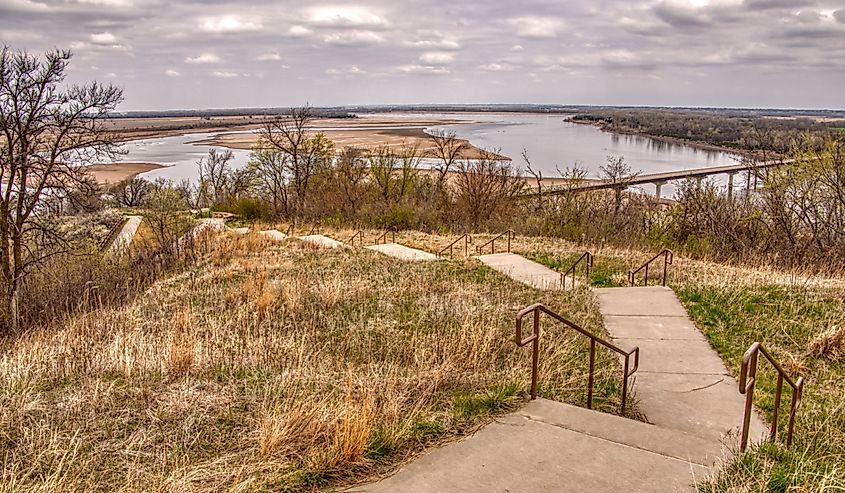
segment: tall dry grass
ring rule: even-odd
[[[530,376],[530,355],[512,345],[513,315],[520,307],[540,300],[594,331],[602,330],[590,292],[543,293],[512,282],[472,261],[404,263],[362,250],[315,251],[292,242],[278,245],[255,235],[220,237],[189,270],[157,283],[125,307],[96,310],[9,341],[0,358],[0,448],[3,458],[0,491],[293,491],[347,484],[381,473],[428,446],[473,429],[493,415],[509,410],[522,399]],[[577,403],[583,402],[587,362],[584,342],[548,326],[542,343],[541,394]],[[602,352],[597,365],[597,405],[610,411],[618,407],[617,362]]]

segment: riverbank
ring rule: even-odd
[[[121,163],[99,163],[90,165],[87,170],[94,178],[98,184],[105,185],[117,183],[124,180],[133,178],[139,174],[166,167],[162,165],[153,163]]]
[[[580,120],[575,118],[571,118],[567,121],[577,124],[591,126],[609,134],[638,136],[648,138],[656,141],[674,145],[683,145],[706,151],[722,152],[739,155],[745,157],[750,157],[754,155],[751,151],[694,140],[683,139],[675,137],[652,134],[629,129],[609,129],[605,123],[586,120]]]

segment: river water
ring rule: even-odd
[[[602,131],[594,126],[571,123],[563,115],[467,113],[451,114],[390,113],[386,115],[363,115],[360,122],[366,124],[366,118],[455,118],[469,120],[473,122],[435,127],[453,131],[478,147],[495,150],[513,159],[516,166],[525,169],[521,153],[526,150],[534,168],[542,172],[545,177],[558,177],[557,170],[576,165],[588,171],[588,177],[598,177],[601,165],[605,164],[608,156],[624,157],[635,172],[648,173],[734,164],[737,158],[729,153],[705,150],[686,145],[661,142],[647,137],[615,134]],[[208,152],[209,146],[192,143],[213,136],[205,132],[180,136],[137,140],[126,144],[127,154],[120,159],[126,162],[150,162],[169,166],[142,174],[147,179],[165,178],[176,181],[196,179],[196,162]],[[248,162],[249,151],[235,150],[234,166],[243,166]],[[663,196],[671,196],[673,189],[668,185],[664,190]]]

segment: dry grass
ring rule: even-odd
[[[348,484],[382,472],[427,447],[473,429],[493,415],[513,408],[523,398],[530,373],[530,357],[511,343],[513,313],[523,306],[541,300],[594,331],[603,330],[590,292],[542,293],[509,281],[474,262],[402,263],[365,250],[314,251],[295,242],[276,244],[258,236],[222,235],[208,254],[189,271],[158,283],[125,308],[99,310],[5,343],[0,364],[0,450],[3,456],[0,491],[272,491],[303,490]],[[585,344],[571,334],[548,330],[544,336],[540,381],[543,396],[582,403],[586,368]],[[617,409],[616,359],[602,353],[597,366],[598,407]]]

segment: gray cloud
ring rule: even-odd
[[[247,4],[230,0],[143,1],[135,0],[0,0],[0,42],[32,52],[67,46],[75,51],[69,81],[106,80],[125,87],[125,109],[184,107],[275,106],[309,102],[319,105],[372,103],[528,101],[562,103],[845,107],[845,95],[834,88],[845,84],[845,9],[841,0],[663,0],[656,3],[621,0],[528,0],[516,2],[482,0],[397,2],[385,0],[296,2],[292,0],[255,0]]]

